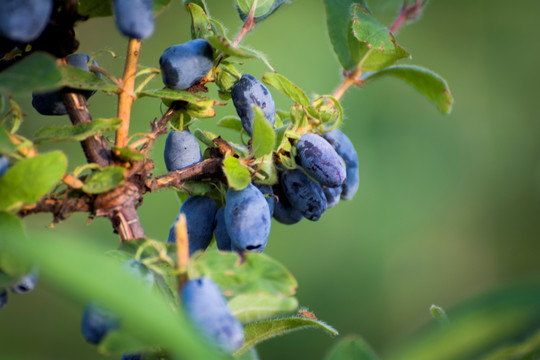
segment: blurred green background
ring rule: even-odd
[[[412,62],[434,70],[448,81],[456,101],[451,115],[441,115],[431,103],[407,85],[395,79],[380,80],[363,89],[353,89],[343,98],[346,120],[343,128],[358,150],[361,185],[355,198],[328,211],[319,222],[304,221],[292,227],[274,223],[266,252],[283,263],[297,277],[299,302],[343,333],[361,333],[381,354],[431,320],[428,308],[433,302],[446,308],[502,285],[540,275],[540,200],[539,196],[540,128],[538,109],[540,52],[537,19],[540,3],[530,0],[516,2],[498,1],[432,0],[419,23],[401,29],[396,38],[413,56]],[[295,0],[258,25],[244,43],[267,53],[274,68],[312,95],[332,93],[341,81],[341,72],[327,36],[323,0]],[[0,355],[18,353],[29,359],[100,359],[93,346],[85,343],[79,330],[82,306],[64,297],[44,280],[35,292],[26,296],[12,295],[7,308],[0,312]],[[173,4],[157,18],[155,35],[142,45],[141,63],[155,67],[164,48],[190,40],[190,20],[180,0],[173,0]],[[112,18],[102,18],[79,25],[80,52],[92,53],[102,49],[113,49],[119,56],[115,59],[106,54],[98,58],[100,65],[120,76],[127,41],[116,30]],[[304,331],[266,342],[257,348],[262,359],[321,359],[335,340],[317,331]],[[76,242],[81,232],[90,233],[105,250],[118,246],[108,220],[96,219],[86,227],[86,218],[79,214],[49,230],[50,215],[39,215],[25,219],[32,231],[54,231],[70,234]],[[164,240],[179,209],[179,202],[171,190],[147,195],[139,213],[148,236]],[[133,133],[147,131],[150,121],[160,116],[160,101],[144,98],[135,104],[132,117]],[[69,124],[68,117],[45,118],[37,114],[27,98],[17,98],[27,116],[22,133],[30,136],[41,126]],[[226,24],[232,37],[242,25],[230,0],[207,0],[211,15]],[[116,99],[99,93],[89,101],[94,118],[115,116]],[[369,1],[376,18],[389,25],[399,9],[400,1]],[[218,109],[218,117],[198,122],[199,126],[217,132],[216,119],[235,113],[231,103]],[[61,145],[68,152],[71,170],[84,160],[78,143]],[[154,151],[155,175],[166,172],[162,156],[165,137],[160,138]],[[248,61],[240,69],[259,77],[267,70],[261,62]],[[273,90],[278,107],[289,108],[288,100]],[[237,140],[232,133],[223,132],[231,140]],[[162,86],[158,78],[153,87]]]

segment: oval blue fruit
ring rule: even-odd
[[[168,135],[165,143],[164,158],[166,167],[168,171],[173,171],[180,170],[200,162],[203,160],[201,149],[197,140],[188,130],[180,131],[176,131],[172,130]]]
[[[7,304],[8,298],[8,294],[6,289],[0,289],[0,309],[4,308]]]
[[[145,39],[151,36],[154,32],[153,1],[151,0],[114,0],[113,7],[117,27],[124,36],[137,39]]]
[[[21,277],[17,280],[11,284],[10,289],[13,293],[20,294],[24,294],[30,292],[34,290],[37,282],[38,276],[38,270],[34,269],[29,273]]]
[[[264,196],[253,184],[249,184],[246,188],[237,191],[229,188],[226,196],[225,215],[224,213],[227,231],[230,237],[233,250],[241,252],[247,251],[254,252],[261,252],[265,249],[270,232],[271,226],[271,219],[268,204]]]
[[[277,221],[283,224],[290,225],[295,224],[302,220],[304,216],[290,204],[287,198],[284,194],[282,189],[280,185],[275,185],[273,188],[274,193],[277,197],[277,201],[275,205],[273,216]]]
[[[187,229],[189,245],[189,253],[190,255],[199,250],[205,250],[211,242],[213,236],[214,222],[217,210],[216,202],[212,199],[199,196],[193,196],[189,198],[182,204],[179,215],[184,214],[186,218]],[[170,230],[169,235],[168,242],[172,243],[176,241],[176,234],[174,228],[179,216],[178,216]]]
[[[188,281],[182,291],[182,303],[186,314],[197,328],[212,342],[217,346],[228,353],[232,353],[237,350],[242,346],[244,339],[244,331],[240,322],[231,314],[226,301],[221,291],[215,282],[209,278],[202,278]]]
[[[213,67],[213,53],[212,48],[206,40],[202,39],[195,39],[182,44],[171,46],[164,51],[159,60],[163,81],[166,86],[172,89],[179,90],[187,90],[198,81],[205,77],[209,73]]]
[[[346,168],[344,162],[329,142],[322,137],[316,134],[309,133],[303,135],[296,145],[297,153],[297,160],[306,172],[323,186],[333,187],[337,187],[342,185],[346,178]]]
[[[301,169],[297,168],[298,169],[283,172],[280,179],[282,188],[284,193],[291,205],[305,217],[310,220],[315,221],[319,220],[322,215],[327,208],[327,201],[321,186],[318,182],[311,180]]]
[[[94,90],[87,90],[73,89],[66,87],[62,88],[62,89],[50,92],[38,93],[32,93],[32,105],[41,115],[65,115],[68,113],[63,101],[62,95],[67,92],[74,92],[84,95],[87,101],[95,92]],[[90,56],[86,54],[72,54],[67,57],[68,64],[85,71],[89,72],[88,62],[90,61]],[[95,60],[92,60],[92,65],[99,66]],[[98,78],[102,77],[102,73],[95,73]]]
[[[275,206],[277,201],[276,197],[274,196],[274,192],[272,188],[272,186],[266,185],[255,185],[264,196],[268,204],[270,212],[270,216],[272,217],[274,213]]]
[[[359,175],[357,167],[347,167],[347,178],[345,182],[342,187],[341,198],[345,200],[350,200],[356,193],[358,189],[359,185]]]
[[[273,126],[275,122],[275,104],[272,96],[269,90],[259,81],[253,76],[245,73],[232,87],[231,92],[233,103],[245,131],[251,136],[253,132],[254,114],[252,107],[252,105],[258,106],[263,112],[268,122]]]
[[[335,206],[339,203],[340,197],[342,191],[342,187],[338,187],[332,188],[328,187],[324,187],[323,190],[325,197],[327,201],[327,208],[331,208]]]
[[[83,312],[81,324],[81,333],[87,342],[98,345],[104,338],[109,331],[116,329],[119,325],[119,319],[111,312],[94,303],[88,303]]]
[[[224,251],[232,251],[231,243],[231,239],[227,231],[224,214],[226,208],[222,207],[216,212],[216,215],[214,225],[214,235],[216,240],[216,244],[219,250]]]
[[[0,36],[4,37],[14,42],[27,43],[37,39],[45,29],[50,19],[53,8],[54,0],[2,0],[0,3]]]

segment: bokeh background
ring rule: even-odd
[[[451,115],[441,115],[431,103],[407,85],[395,79],[382,79],[363,89],[353,89],[343,98],[346,120],[343,128],[358,150],[361,185],[355,198],[328,211],[320,221],[287,226],[274,222],[266,252],[283,263],[297,277],[299,302],[344,334],[357,333],[365,337],[381,354],[432,320],[427,309],[433,302],[446,308],[500,286],[540,275],[540,199],[539,195],[540,125],[538,111],[540,48],[538,44],[538,2],[532,0],[510,1],[432,0],[420,22],[403,28],[397,35],[398,42],[412,53],[412,63],[433,69],[448,81],[456,101]],[[244,43],[267,53],[274,68],[312,95],[332,93],[341,81],[340,65],[334,55],[327,35],[323,0],[295,0],[258,25]],[[79,330],[82,306],[63,296],[44,280],[33,294],[11,297],[8,307],[0,313],[0,354],[17,353],[28,359],[101,359],[94,347],[84,342]],[[173,0],[172,5],[158,16],[154,36],[142,44],[141,64],[158,67],[158,58],[166,47],[190,40],[190,20],[180,0]],[[321,359],[335,340],[318,331],[303,331],[266,342],[257,348],[262,359]],[[102,49],[113,49],[118,55],[116,59],[106,54],[97,58],[101,65],[120,75],[127,41],[116,30],[112,18],[102,18],[79,25],[80,52],[93,53]],[[164,240],[181,205],[172,191],[148,194],[139,213],[149,237]],[[77,214],[54,229],[77,240],[80,233],[90,234],[103,249],[116,248],[118,240],[105,219],[96,219],[88,226],[85,217]],[[145,98],[135,103],[132,122],[134,132],[147,131],[149,122],[162,111],[158,100]],[[224,23],[233,37],[241,25],[231,0],[207,0],[211,15]],[[29,98],[17,98],[27,116],[22,133],[32,135],[41,125],[69,125],[68,117],[43,118],[31,107]],[[97,93],[90,101],[93,117],[114,117],[117,99]],[[400,1],[369,1],[375,16],[388,26],[399,10]],[[217,132],[217,119],[235,113],[231,103],[219,109],[217,118],[200,121],[197,126]],[[39,215],[25,219],[31,231],[48,232],[49,215]],[[84,159],[78,144],[64,143],[72,169]],[[162,158],[165,137],[158,140],[153,156],[157,175],[166,171]],[[241,66],[241,70],[259,77],[268,69],[254,59]],[[279,108],[291,106],[287,99],[273,90]],[[237,141],[235,134],[224,131],[224,136]]]

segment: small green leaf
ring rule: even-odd
[[[189,4],[195,4],[202,8],[202,9],[208,16],[208,9],[205,0],[183,0],[183,3],[185,7],[189,6]]]
[[[188,274],[190,278],[196,278],[206,276],[210,277],[218,284],[225,295],[230,297],[243,294],[268,295],[287,297],[295,294],[297,286],[296,280],[284,266],[266,255],[258,253],[247,253],[243,262],[242,262],[238,254],[230,252],[222,253],[218,251],[206,251],[191,259],[188,268]]]
[[[272,126],[268,121],[265,116],[262,110],[258,106],[253,106],[254,116],[253,132],[252,141],[252,148],[253,154],[256,158],[260,158],[271,153],[274,148],[276,140],[276,135]]]
[[[258,0],[254,15],[255,23],[265,19],[284,3],[288,2],[288,0]],[[236,0],[237,4],[237,8],[239,13],[240,18],[245,21],[254,3],[254,0]]]
[[[191,29],[191,33],[192,39],[203,38],[210,35],[214,35],[213,27],[207,15],[201,6],[194,3],[188,3],[186,6],[191,16],[192,24]]]
[[[228,183],[229,187],[235,190],[239,190],[243,189],[249,185],[251,181],[250,173],[248,169],[240,163],[239,159],[231,156],[227,158],[223,161],[223,171],[227,178]]]
[[[418,66],[400,65],[399,66],[395,66],[370,74],[364,78],[362,80],[364,84],[381,77],[389,75],[400,79],[410,84],[423,94],[436,105],[441,112],[447,114],[451,111],[453,103],[453,97],[445,80],[438,75],[427,69]]]
[[[297,103],[305,107],[309,106],[309,100],[306,95],[305,92],[282,75],[274,73],[267,73],[262,77],[262,81],[278,90],[283,93],[292,100]]]
[[[37,52],[26,57],[15,64],[0,72],[0,91],[4,91],[11,94],[20,94],[29,93],[33,91],[40,92],[60,87],[62,76],[54,58],[47,54]]]
[[[92,72],[86,71],[73,66],[63,66],[59,68],[62,75],[62,85],[74,89],[98,90],[115,92],[119,89],[115,84],[106,77],[101,79]]]
[[[11,141],[6,129],[5,130],[4,126],[0,125],[0,154],[5,154],[13,152],[15,149],[15,147]]]
[[[255,54],[243,50],[238,47],[233,46],[231,42],[225,37],[220,35],[213,35],[211,36],[207,36],[206,39],[210,44],[213,47],[226,55],[244,59],[257,58]]]
[[[116,166],[107,166],[101,170],[93,172],[86,180],[82,190],[87,193],[96,194],[105,192],[111,190],[117,186],[123,183],[124,179],[124,168]]]
[[[113,0],[78,0],[78,13],[82,15],[86,15],[90,17],[105,17],[113,15],[112,8],[112,4]],[[152,0],[154,13],[160,12],[162,10],[167,6],[168,6],[171,0]]]
[[[217,125],[221,127],[231,129],[239,132],[241,131],[243,127],[242,126],[241,121],[238,117],[232,116],[228,116],[223,118],[218,121]]]
[[[449,322],[448,318],[444,309],[441,307],[433,304],[430,308],[430,312],[434,319],[436,319],[439,323],[446,324]]]
[[[368,9],[364,0],[325,0],[328,32],[335,53],[343,68],[347,70],[352,70],[356,65],[349,48],[349,31],[352,5],[356,3],[362,5],[364,9]]]
[[[210,147],[214,147],[215,145],[213,141],[217,136],[217,135],[213,133],[208,131],[204,131],[200,129],[196,129],[193,133],[193,134],[196,138],[207,146]]]
[[[340,341],[332,348],[330,352],[325,358],[325,360],[379,360],[379,358],[373,350],[367,343],[363,338],[356,336],[348,336],[348,337]]]
[[[245,327],[245,338],[244,345],[234,354],[236,355],[241,354],[251,347],[256,345],[266,340],[289,333],[293,331],[310,328],[316,328],[326,332],[330,335],[335,337],[339,333],[332,327],[317,319],[301,316],[299,315],[290,317],[268,320],[254,323]]]
[[[372,48],[381,51],[385,51],[393,50],[394,46],[393,38],[388,29],[373,18],[367,9],[360,5],[353,5],[352,10],[352,27],[353,33],[357,40],[363,43],[365,43],[368,48]]]
[[[211,182],[199,181],[190,181],[182,184],[182,191],[178,191],[178,195],[181,201],[185,201],[188,197],[197,195],[201,196],[205,196],[209,197],[208,195],[216,189],[215,185]]]
[[[196,104],[188,103],[185,109],[185,113],[190,116],[196,118],[210,118],[216,115],[215,109],[213,107],[216,102],[212,100],[209,100],[205,102],[200,102]]]
[[[114,146],[113,149],[116,158],[122,161],[138,161],[143,159],[144,155],[136,149],[129,147],[123,147],[121,148]]]
[[[111,119],[96,119],[88,123],[83,123],[72,126],[60,126],[41,128],[35,135],[35,143],[41,143],[55,141],[81,141],[86,139],[89,137],[107,132],[113,131],[119,128],[121,124],[121,119],[117,118]]]
[[[31,204],[37,201],[48,192],[60,181],[66,170],[67,166],[67,157],[60,151],[55,151],[24,159],[9,168],[0,180],[0,210],[7,210],[16,208],[26,204]]]
[[[185,91],[180,91],[167,88],[159,89],[145,90],[138,93],[137,94],[138,97],[143,97],[147,96],[176,101],[181,100],[203,108],[207,107],[210,102],[214,102],[215,101],[207,97],[201,95],[195,94]]]
[[[261,159],[262,161],[258,163],[254,163],[258,166],[258,171],[257,175],[263,176],[263,178],[258,178],[256,181],[257,184],[269,185],[273,185],[277,183],[277,172],[276,168],[272,154],[269,154]]]
[[[0,211],[0,227],[2,235],[0,242],[0,270],[1,268],[0,275],[7,275],[1,277],[0,280],[2,283],[7,282],[9,283],[12,278],[23,274],[30,269],[27,262],[22,259],[12,258],[5,249],[6,242],[11,241],[24,241],[26,237],[22,221],[16,216],[7,212]],[[4,286],[1,283],[0,286]]]
[[[244,324],[268,319],[276,316],[280,314],[293,312],[298,309],[298,300],[294,297],[285,297],[285,298],[274,296],[248,294],[246,295],[239,295],[229,300],[228,305],[234,317],[235,317]]]

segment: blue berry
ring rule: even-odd
[[[32,105],[41,115],[65,115],[68,113],[63,101],[62,96],[64,93],[72,91],[84,95],[87,101],[95,92],[94,90],[78,90],[65,87],[64,88],[50,92],[38,93],[32,93]],[[85,54],[72,54],[67,57],[68,64],[85,71],[89,71],[88,62],[90,59],[89,55]],[[99,66],[95,60],[92,60],[92,65]],[[98,78],[102,78],[102,74],[97,73]]]
[[[214,200],[212,199],[199,196],[192,196],[183,203],[180,210],[180,214],[184,214],[186,218],[187,229],[189,245],[189,253],[190,255],[199,250],[205,250],[211,242],[213,235],[214,222],[217,210],[217,206]],[[171,243],[175,242],[176,238],[174,227],[178,218],[177,219],[171,228],[169,234],[168,242]]]
[[[159,60],[163,81],[166,86],[172,89],[179,90],[187,90],[198,81],[205,77],[213,67],[213,53],[212,48],[206,40],[202,39],[195,39],[182,44],[171,46],[164,51]]]
[[[45,29],[50,19],[53,8],[53,0],[0,0],[0,36],[4,37],[14,42],[27,43],[37,39]]]
[[[201,149],[195,137],[189,130],[177,131],[172,130],[168,135],[166,140],[164,154],[165,165],[168,171],[173,171],[180,170],[200,162],[203,160]]]
[[[216,213],[214,228],[214,234],[216,241],[217,246],[219,250],[224,251],[232,251],[231,244],[231,239],[227,231],[226,227],[224,213],[226,208],[222,207]]]
[[[108,332],[119,327],[119,322],[116,316],[112,313],[104,309],[100,306],[94,303],[88,303],[85,308],[82,316],[81,329],[83,336],[88,342],[97,345],[102,341]]]
[[[275,206],[275,205],[277,201],[276,197],[274,196],[274,192],[271,186],[267,185],[256,185],[256,186],[261,192],[264,195],[269,207],[270,212],[270,216],[272,217],[274,212]]]
[[[35,287],[37,282],[38,274],[38,270],[34,269],[29,273],[21,277],[17,280],[11,284],[10,288],[13,293],[20,294],[24,294],[32,291]]]
[[[114,11],[117,27],[124,36],[137,39],[145,39],[151,36],[154,31],[154,22],[152,5],[152,0],[114,0]]]
[[[291,205],[299,211],[305,217],[310,220],[315,221],[319,220],[322,215],[327,208],[327,201],[321,186],[318,182],[312,180],[300,169],[299,168],[289,171],[284,171],[281,176],[281,185],[284,193]]]
[[[122,356],[122,360],[143,360],[143,354],[139,353],[124,353]]]
[[[254,185],[250,184],[245,188],[238,191],[228,189],[226,197],[225,214],[225,221],[228,233],[231,238],[232,249],[241,252],[246,251],[257,252],[261,252],[265,249],[270,232],[271,224],[271,219],[268,204],[263,194]]]
[[[297,160],[307,173],[322,185],[330,187],[337,187],[342,185],[346,178],[346,168],[344,162],[329,142],[319,135],[309,133],[302,136],[296,145],[297,153]]]
[[[280,185],[275,185],[273,188],[275,195],[277,195],[278,199],[276,203],[274,212],[273,217],[279,222],[283,224],[291,225],[297,223],[302,220],[304,216],[290,204],[287,198],[284,194],[282,189]]]
[[[340,196],[342,191],[342,187],[338,187],[332,188],[328,187],[324,187],[323,190],[325,197],[327,201],[327,208],[331,208],[338,204],[340,199]]]
[[[0,155],[0,177],[2,177],[7,170],[8,170],[9,166],[8,158],[6,156],[2,155],[1,157]]]
[[[4,308],[7,304],[8,298],[8,294],[6,289],[0,289],[0,309]]]
[[[232,99],[238,115],[246,132],[251,136],[253,132],[254,114],[252,107],[252,105],[258,106],[263,112],[268,122],[273,126],[275,122],[275,104],[271,94],[265,86],[253,76],[245,73],[233,86],[231,92]]]
[[[215,282],[209,278],[200,278],[202,279],[191,280],[187,282],[182,292],[182,304],[187,315],[198,329],[212,342],[217,346],[226,352],[231,353],[237,350],[242,346],[244,339],[244,331],[240,322],[232,315],[222,294],[221,291]]]
[[[356,193],[358,189],[359,185],[359,175],[357,167],[347,167],[347,178],[345,182],[342,187],[341,198],[345,200],[350,200]]]

